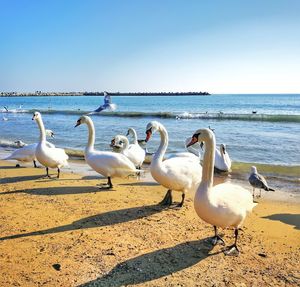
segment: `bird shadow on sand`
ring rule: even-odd
[[[63,232],[68,231],[78,230],[92,228],[96,228],[113,225],[126,222],[140,219],[160,212],[166,208],[161,206],[155,205],[151,205],[147,206],[141,206],[137,207],[111,211],[104,213],[83,218],[66,225],[56,227],[43,230],[40,230],[27,233],[13,235],[9,236],[1,237],[0,241],[8,240],[39,235],[43,235]]]
[[[28,176],[22,176],[12,177],[8,177],[0,179],[0,183],[14,183],[24,181],[28,181],[32,180],[41,179],[42,176],[40,175],[30,175]]]
[[[129,259],[118,264],[108,273],[103,276],[98,278],[95,280],[80,285],[80,287],[97,286],[119,287],[124,286],[139,284],[151,281],[162,277],[167,276],[190,267],[213,255],[209,254],[213,247],[207,238],[197,241],[189,241],[170,247],[158,250]]]
[[[14,166],[0,166],[0,170],[3,169],[18,169],[22,168],[22,169],[27,167],[23,166],[18,167]]]
[[[46,195],[50,196],[57,195],[62,195],[81,194],[87,193],[106,192],[104,191],[110,192],[115,190],[111,189],[107,189],[101,188],[94,186],[73,186],[68,187],[64,186],[58,186],[56,187],[52,187],[34,188],[18,190],[5,192],[0,193],[0,195],[9,195],[23,193],[34,195]]]
[[[288,224],[295,227],[293,228],[299,230],[300,230],[300,214],[293,214],[283,213],[281,214],[275,214],[263,217],[261,218],[265,218],[270,220],[279,221],[283,223]]]
[[[106,178],[100,175],[99,176],[95,175],[91,175],[89,176],[84,176],[80,179],[85,180],[103,180]]]

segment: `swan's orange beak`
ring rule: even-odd
[[[148,142],[151,137],[152,133],[151,129],[150,129],[146,131],[146,137],[145,142]]]
[[[198,138],[194,136],[193,136],[191,140],[186,146],[187,147],[188,147],[198,142]]]

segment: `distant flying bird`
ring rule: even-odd
[[[93,111],[96,112],[101,112],[101,111],[106,109],[115,110],[116,106],[115,104],[112,104],[111,100],[111,96],[106,93],[108,92],[104,92],[104,104],[99,107],[95,110]]]
[[[260,196],[261,198],[261,189],[263,189],[267,191],[275,191],[275,190],[269,187],[266,180],[265,179],[262,175],[258,174],[257,170],[255,166],[252,166],[251,169],[251,173],[248,180],[249,180],[249,182],[253,188],[253,199],[255,195],[255,188],[259,188],[260,190],[259,198]]]

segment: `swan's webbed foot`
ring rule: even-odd
[[[105,184],[101,185],[100,189],[112,189],[113,187],[111,180],[110,176],[109,178],[108,176],[108,182]]]
[[[228,256],[238,256],[239,254],[239,250],[237,246],[238,232],[238,228],[236,228],[235,231],[235,240],[234,244],[229,246],[224,250],[224,254]]]
[[[16,168],[20,168],[21,167],[20,164],[16,164]]]
[[[181,208],[183,205],[185,198],[185,193],[183,193],[182,196],[182,201],[178,204],[175,206]]]
[[[225,248],[227,249],[224,250],[224,254],[228,256],[239,256],[239,252],[240,253],[238,248],[236,244],[232,244],[234,245],[231,245]]]
[[[160,205],[169,206],[172,204],[172,191],[170,190],[168,190],[165,196],[161,202],[159,203]]]
[[[215,235],[215,236],[211,238],[211,242],[213,246],[220,245],[221,245],[225,246],[225,242],[224,241],[219,235]]]
[[[213,246],[216,246],[218,244],[224,245],[225,247],[225,243],[224,241],[218,234],[217,230],[217,226],[212,226],[214,227],[214,231],[215,233],[214,237],[211,238],[211,242]]]

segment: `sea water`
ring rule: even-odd
[[[147,123],[153,120],[161,122],[166,128],[169,134],[169,146],[167,152],[172,153],[185,150],[185,139],[193,134],[197,129],[210,127],[214,129],[217,145],[226,144],[229,155],[234,163],[233,169],[247,170],[252,164],[258,164],[271,174],[278,172],[296,183],[296,190],[299,183],[300,171],[300,95],[279,95],[275,94],[257,95],[233,95],[183,96],[112,96],[112,101],[117,107],[115,111],[106,111],[90,115],[94,122],[96,133],[95,149],[110,150],[109,144],[113,136],[117,134],[126,134],[128,128],[132,127],[136,129],[139,139],[145,139],[145,130]],[[54,131],[56,137],[51,141],[57,146],[71,149],[75,153],[83,150],[86,144],[88,135],[86,126],[81,126],[74,128],[77,120],[81,115],[90,113],[103,103],[103,96],[58,96],[36,97],[0,97],[0,107],[7,106],[8,112],[3,108],[0,120],[0,147],[13,146],[14,141],[21,140],[27,143],[37,142],[39,137],[39,131],[35,122],[31,120],[34,111],[41,111],[46,128]],[[159,143],[159,134],[154,134],[147,147],[150,152],[155,151]]]

